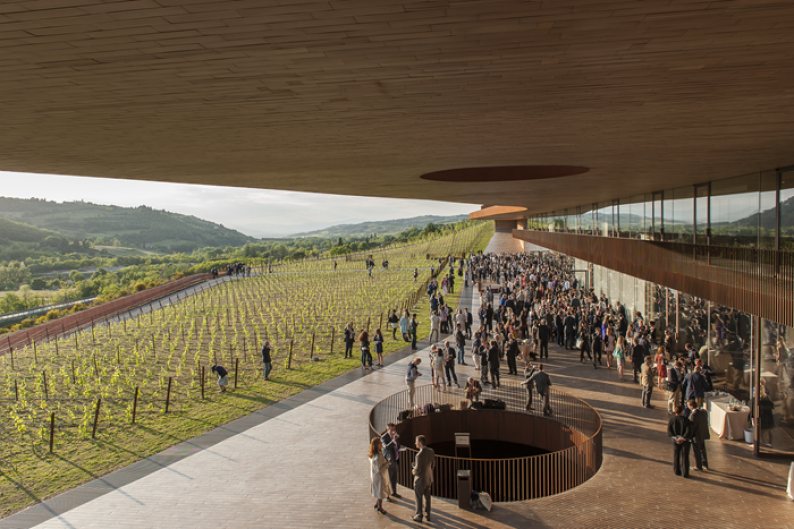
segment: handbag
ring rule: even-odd
[[[582,348],[584,344],[584,340],[583,338],[579,338],[575,343],[575,346],[577,349],[581,349]]]

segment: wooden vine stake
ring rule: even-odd
[[[137,385],[135,388],[133,407],[132,418],[132,424],[136,424],[137,404],[138,404],[139,388]]]
[[[236,390],[238,386],[238,378],[239,362],[239,358],[235,357],[235,384],[234,386]]]
[[[14,381],[15,400],[18,402],[19,400],[18,387],[18,383],[16,377]]]
[[[96,435],[96,433],[101,405],[101,397],[97,399],[97,401],[93,426],[92,435],[92,439],[94,439]]]
[[[172,377],[169,377],[168,382],[167,395],[165,407],[165,413],[168,413],[169,411],[170,400],[172,384]]]
[[[330,354],[333,354],[334,346],[335,332],[335,328],[332,327],[331,332],[331,339],[330,350]]]
[[[291,364],[293,352],[293,348],[294,342],[292,339],[290,342],[289,354],[288,361],[287,369],[291,369]]]
[[[205,366],[201,365],[201,398],[204,399],[205,397]]]
[[[36,364],[38,363],[37,352],[37,345],[35,341],[33,341],[34,359],[34,360]]]
[[[313,330],[312,335],[311,348],[310,357],[311,358],[315,357],[314,356],[315,348],[315,333]]]
[[[48,393],[48,384],[47,379],[46,370],[42,371],[45,400],[49,400]]]
[[[51,411],[50,424],[50,431],[49,448],[49,452],[52,453],[54,452],[54,442],[55,420],[55,413]]]
[[[76,376],[74,360],[73,358],[71,361],[72,385],[76,384]]]

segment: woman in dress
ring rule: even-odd
[[[371,480],[371,491],[376,500],[374,508],[382,514],[388,514],[382,507],[383,499],[388,497],[392,493],[388,476],[388,471],[389,463],[382,454],[382,444],[380,438],[375,437],[371,441],[368,454],[370,460]]]
[[[606,335],[604,339],[604,347],[606,355],[607,365],[608,369],[610,369],[612,365],[613,352],[614,352],[616,345],[616,339],[614,330],[610,325],[606,331]]]
[[[445,360],[441,350],[437,346],[433,345],[434,350],[430,349],[433,355],[432,362],[432,368],[435,374],[436,388],[440,390],[443,383],[443,391],[447,392],[447,384],[445,378],[444,370]]]
[[[667,380],[668,375],[667,368],[667,364],[666,349],[664,346],[660,346],[657,350],[657,352],[654,358],[657,368],[658,381],[657,383],[660,390],[662,389],[662,383]]]
[[[373,339],[375,346],[375,351],[377,355],[378,361],[377,366],[383,367],[383,346],[384,338],[382,334],[380,329],[376,329]]]
[[[626,349],[625,342],[625,338],[621,336],[617,338],[617,343],[613,352],[607,357],[611,356],[615,358],[619,377],[621,381],[626,381],[623,374],[624,370],[625,362],[625,353]]]

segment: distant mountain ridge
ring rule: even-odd
[[[197,248],[210,247],[241,246],[259,240],[217,224],[190,216],[158,210],[145,206],[127,208],[123,207],[100,205],[87,202],[66,202],[60,203],[37,199],[23,199],[0,197],[0,218],[42,229],[55,231],[69,238],[78,239],[110,240],[117,239],[122,247],[155,248],[189,252]]]
[[[342,224],[329,227],[324,229],[290,235],[289,238],[305,238],[310,237],[331,238],[364,237],[372,235],[394,235],[415,227],[424,228],[428,223],[439,224],[446,224],[468,219],[468,215],[442,216],[428,215],[409,218],[367,222],[354,224]]]

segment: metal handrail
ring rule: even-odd
[[[525,410],[526,389],[519,384],[505,383],[497,389],[485,390],[481,397],[502,400],[505,404],[505,411],[511,414],[519,413],[527,418],[526,424],[546,426],[545,433],[559,444],[560,450],[538,455],[496,459],[464,458],[436,455],[436,472],[431,494],[447,498],[457,497],[454,475],[457,470],[473,469],[472,482],[477,489],[489,492],[494,501],[518,501],[556,494],[582,484],[599,470],[602,462],[602,420],[600,414],[583,400],[563,392],[550,389],[550,405],[553,412],[551,418],[543,418],[542,402],[533,387],[533,403],[536,410]],[[397,414],[407,408],[408,391],[402,391],[384,399],[374,406],[370,413],[369,438],[381,435],[388,422],[397,422]],[[415,403],[449,404],[451,414],[465,398],[463,390],[456,390],[451,393],[440,393],[430,385],[416,387]],[[411,489],[413,481],[411,470],[417,451],[407,446],[406,451],[402,452],[398,472],[398,482]],[[473,413],[492,414],[505,413],[491,410],[481,410]],[[398,432],[406,430],[410,422],[398,424]],[[411,412],[411,418],[419,417],[418,408]],[[549,424],[556,424],[559,429],[548,428]],[[520,421],[514,421],[516,428],[521,428]],[[504,420],[510,420],[516,416],[506,415]]]

